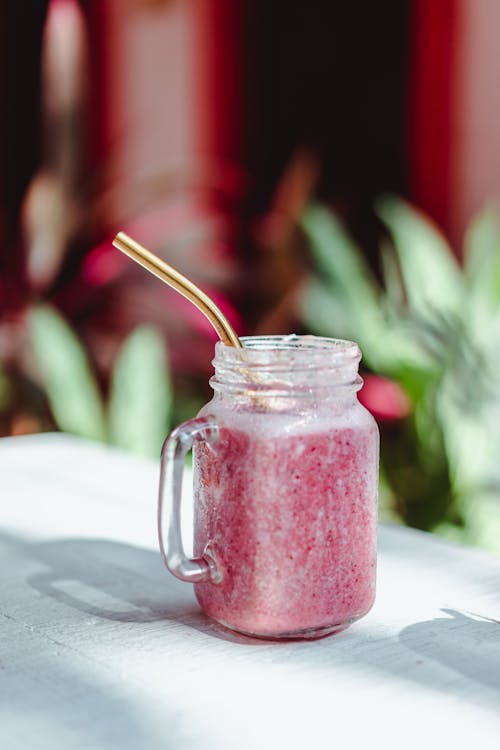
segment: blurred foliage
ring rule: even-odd
[[[0,435],[14,435],[59,429],[157,457],[170,424],[194,416],[204,402],[216,334],[192,305],[112,248],[111,239],[120,228],[130,232],[202,286],[218,303],[239,331],[241,321],[226,291],[237,289],[239,268],[231,249],[239,228],[234,209],[244,185],[242,170],[229,163],[215,161],[205,164],[177,163],[167,169],[162,158],[146,172],[117,175],[116,165],[121,149],[119,137],[94,161],[91,84],[92,56],[83,4],[51,2],[47,8],[40,55],[40,128],[34,140],[40,140],[39,161],[32,175],[26,175],[20,207],[0,208]],[[175,380],[176,401],[171,398],[171,378]]]
[[[110,380],[109,397],[106,404],[96,375],[90,363],[88,353],[70,326],[56,309],[47,303],[29,307],[26,313],[29,346],[24,347],[24,354],[28,349],[33,360],[25,370],[31,375],[24,380],[31,385],[31,391],[23,400],[26,417],[19,427],[10,432],[31,432],[55,427],[82,437],[106,442],[143,455],[157,457],[166,434],[171,424],[171,384],[164,337],[154,327],[142,325],[135,328],[124,341],[115,361]],[[19,411],[14,394],[19,385],[21,374],[18,370],[0,371],[0,412],[13,411],[13,419],[19,420]],[[46,398],[50,412],[43,422],[41,406]],[[33,397],[37,382],[39,388],[38,405]]]
[[[169,425],[172,398],[170,379],[166,359],[166,353],[162,336],[152,327],[142,326],[135,329],[124,342],[113,369],[109,405],[109,435],[112,443],[123,448],[148,455],[158,456]]]
[[[314,333],[357,340],[362,350],[365,364],[375,374],[394,380],[407,394],[411,407],[408,415],[382,425],[381,463],[382,513],[416,527],[431,530],[452,538],[500,551],[500,389],[498,381],[500,369],[500,213],[490,206],[472,221],[466,239],[462,268],[442,236],[424,216],[399,198],[385,197],[377,206],[377,212],[391,237],[381,247],[382,284],[374,277],[362,254],[334,214],[322,205],[311,205],[303,216],[302,225],[312,250],[316,270],[302,286],[297,303],[299,320]]]
[[[97,383],[90,368],[86,353],[69,326],[55,310],[48,306],[39,306],[29,311],[28,316],[35,355],[38,362],[54,418],[61,429],[92,439],[105,440],[107,432],[104,412]]]

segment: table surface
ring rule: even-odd
[[[500,738],[500,559],[481,552],[449,544],[423,533],[397,527],[381,527],[379,535],[378,595],[375,607],[368,616],[343,633],[313,642],[270,643],[235,635],[208,621],[199,609],[190,586],[174,579],[164,570],[157,549],[155,523],[158,464],[62,434],[0,439],[0,747],[6,750],[77,749],[168,750],[222,750],[318,748],[470,748],[472,743],[498,750]]]

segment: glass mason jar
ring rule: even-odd
[[[215,375],[210,382],[215,395],[194,420],[182,424],[167,437],[162,454],[159,509],[160,548],[167,567],[177,578],[194,583],[196,596],[206,614],[228,628],[253,636],[269,638],[314,638],[344,629],[371,609],[375,594],[379,430],[372,416],[356,399],[363,382],[357,373],[361,352],[354,342],[311,336],[288,336],[243,337],[243,350],[216,343]],[[180,495],[185,456],[192,444],[194,456],[194,560],[185,557],[180,532]]]

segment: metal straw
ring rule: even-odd
[[[176,290],[194,304],[206,317],[214,327],[223,343],[229,346],[241,348],[242,344],[236,333],[223,313],[211,298],[207,295],[192,282],[168,264],[125,233],[120,231],[113,240],[113,245],[168,285]]]

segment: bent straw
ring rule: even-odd
[[[215,302],[192,282],[168,264],[125,233],[120,231],[115,237],[112,243],[115,247],[177,291],[194,304],[205,316],[213,326],[224,344],[242,349],[241,341],[225,316]]]

